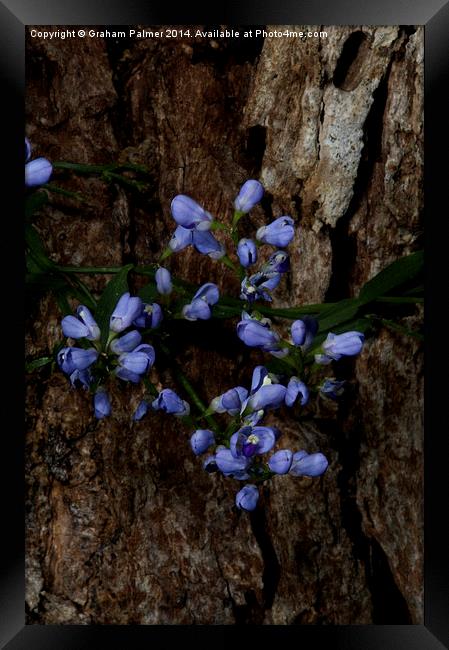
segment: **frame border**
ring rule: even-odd
[[[441,642],[449,637],[449,590],[447,554],[448,539],[444,532],[443,495],[449,494],[447,476],[447,436],[440,423],[448,421],[443,410],[447,391],[437,378],[442,357],[434,341],[448,339],[443,327],[438,297],[444,295],[441,260],[446,252],[438,218],[446,205],[447,167],[447,121],[448,107],[444,100],[444,89],[448,87],[449,39],[449,2],[445,0],[380,0],[374,3],[364,0],[356,4],[348,0],[302,0],[301,6],[294,0],[265,0],[262,6],[256,1],[223,0],[205,12],[184,3],[181,7],[161,1],[146,3],[142,0],[111,0],[106,5],[100,0],[3,0],[0,4],[0,76],[6,104],[6,190],[11,201],[12,218],[5,219],[2,258],[8,277],[3,296],[9,318],[1,323],[5,329],[4,365],[7,369],[7,407],[12,423],[3,434],[3,501],[4,549],[1,560],[0,585],[0,647],[15,650],[30,648],[37,650],[118,647],[147,648],[152,643],[162,649],[178,642],[209,646],[211,641],[221,648],[242,637],[241,631],[231,626],[55,626],[25,625],[24,534],[24,443],[18,422],[22,422],[24,385],[21,365],[17,363],[18,350],[23,349],[25,314],[23,310],[23,188],[22,184],[25,71],[24,38],[26,24],[80,25],[87,24],[295,24],[425,24],[425,147],[426,249],[433,253],[426,258],[426,344],[425,431],[425,621],[425,625],[313,626],[267,626],[250,628],[251,640],[265,645],[287,641],[329,645],[347,650],[438,650],[445,647]]]

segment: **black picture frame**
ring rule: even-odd
[[[9,199],[9,209],[3,214],[2,265],[3,342],[1,367],[6,380],[4,387],[2,447],[2,545],[0,583],[0,647],[10,650],[28,649],[147,648],[151,645],[159,650],[179,643],[206,647],[224,647],[241,639],[242,631],[229,626],[166,626],[53,626],[25,625],[24,572],[24,477],[23,404],[24,386],[21,352],[23,348],[25,307],[23,303],[23,209],[24,43],[25,25],[216,24],[302,24],[425,25],[425,204],[426,226],[426,292],[425,486],[425,625],[268,627],[247,629],[254,647],[283,643],[360,650],[439,650],[449,639],[448,537],[446,532],[448,483],[447,461],[448,455],[445,381],[440,368],[444,363],[446,333],[441,313],[447,282],[443,264],[446,240],[441,230],[446,217],[448,103],[444,94],[448,84],[449,42],[449,3],[442,0],[380,0],[376,2],[341,0],[268,0],[263,2],[227,0],[211,5],[207,13],[187,3],[177,6],[168,1],[112,0],[7,0],[0,3],[0,69],[4,116],[2,126],[3,139],[2,205]]]

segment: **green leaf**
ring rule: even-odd
[[[37,231],[31,224],[27,224],[25,230],[25,237],[29,252],[33,260],[38,267],[44,271],[53,270],[57,266],[48,257],[46,253],[40,237]]]
[[[364,333],[371,329],[373,326],[373,320],[369,317],[364,317],[351,320],[332,328],[333,333],[339,334],[350,331],[356,331]],[[310,361],[321,345],[327,336],[328,332],[321,332],[314,338],[313,345],[307,352],[306,361]]]
[[[151,282],[146,285],[139,290],[138,295],[142,300],[143,302],[148,303],[153,303],[159,296],[156,285]]]
[[[423,270],[423,251],[417,251],[417,252],[397,260],[388,266],[365,284],[360,291],[359,298],[360,304],[365,304],[372,301],[398,287],[408,281],[416,277]]]
[[[412,330],[408,328],[393,321],[386,319],[381,319],[380,323],[381,322],[386,328],[417,339],[422,341],[424,340],[424,336],[422,332],[418,330]]]
[[[27,372],[31,372],[44,366],[52,362],[54,358],[50,357],[40,357],[42,358],[35,359],[32,361],[26,364],[26,370]]]
[[[26,219],[28,219],[45,204],[47,203],[49,198],[47,193],[43,191],[36,191],[31,194],[27,195],[25,199],[25,215]]]
[[[318,315],[319,325],[319,332],[324,332],[334,328],[338,325],[352,319],[357,314],[360,304],[357,299],[344,299]]]
[[[122,268],[122,270],[113,277],[106,286],[104,291],[98,303],[96,312],[95,319],[101,331],[101,342],[103,346],[106,344],[109,333],[109,323],[110,317],[120,297],[129,290],[127,279],[128,274],[133,265],[129,264]]]

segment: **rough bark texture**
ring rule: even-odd
[[[27,377],[27,607],[29,623],[62,624],[323,624],[422,623],[422,354],[417,340],[384,329],[376,340],[369,340],[359,360],[347,364],[348,376],[356,375],[355,388],[338,408],[318,411],[312,425],[300,424],[287,412],[271,418],[285,433],[285,446],[323,451],[331,461],[328,472],[319,480],[279,478],[264,489],[261,508],[250,516],[233,508],[237,482],[203,472],[176,420],[156,413],[131,426],[128,387],[115,386],[113,416],[97,423],[87,394],[70,390],[63,374]],[[267,196],[244,223],[248,234],[274,216],[289,214],[300,223],[291,251],[293,272],[277,293],[278,306],[347,298],[387,264],[419,247],[422,182],[423,28],[315,27],[328,32],[328,39],[205,39],[28,41],[27,132],[37,154],[56,160],[95,163],[127,160],[147,165],[151,171],[149,190],[141,197],[93,178],[72,177],[64,186],[87,195],[89,207],[55,196],[35,222],[53,260],[63,264],[90,265],[155,261],[173,228],[168,206],[174,194],[186,192],[223,220],[231,219],[231,203],[242,181],[260,176]],[[178,358],[206,401],[235,384],[248,383],[253,365],[264,357],[241,346],[230,324],[220,326],[216,345],[200,346],[204,327],[188,326],[197,343],[180,343]],[[31,358],[44,354],[61,338],[58,309],[52,297],[45,297],[30,315],[26,352]],[[215,280],[225,291],[237,293],[237,284],[220,265],[190,249],[170,259],[172,272],[195,283]],[[153,377],[164,386],[177,386],[166,368]],[[93,291],[102,291],[105,275],[86,280]]]

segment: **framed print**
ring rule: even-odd
[[[206,16],[188,7],[72,5],[10,2],[2,3],[2,73],[9,114],[5,122],[8,213],[4,223],[5,385],[8,434],[4,436],[4,550],[1,590],[2,642],[6,648],[142,647],[183,642],[228,644],[244,631],[254,641],[334,644],[342,648],[441,648],[447,640],[447,572],[442,521],[445,469],[441,367],[441,234],[445,164],[443,90],[447,77],[448,5],[416,2],[373,7],[325,6],[219,7]],[[19,173],[18,144],[25,132],[25,193]],[[18,360],[25,340],[25,374]]]

